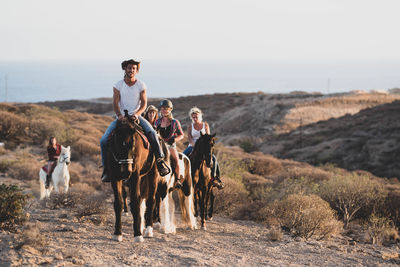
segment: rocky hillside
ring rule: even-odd
[[[288,133],[276,136],[263,143],[260,149],[265,152],[283,158],[291,158],[300,161],[305,161],[317,165],[327,163],[332,163],[343,168],[354,170],[358,169],[367,170],[378,176],[391,178],[392,177],[400,178],[400,166],[399,162],[400,154],[400,147],[399,143],[400,137],[400,101],[396,101],[388,104],[384,104],[363,110],[353,115],[348,114],[344,116],[306,125]]]

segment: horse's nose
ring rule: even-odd
[[[71,162],[66,162],[67,165],[71,164],[69,163]]]

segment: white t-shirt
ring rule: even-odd
[[[131,115],[135,113],[140,107],[141,102],[140,98],[140,94],[146,87],[145,83],[139,80],[136,80],[135,84],[132,86],[128,86],[125,82],[124,80],[119,80],[114,86],[114,88],[118,90],[120,94],[120,103],[119,101],[121,115],[124,115],[124,110],[128,110],[128,114]]]

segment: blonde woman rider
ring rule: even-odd
[[[208,123],[203,120],[203,114],[201,110],[197,107],[192,107],[189,112],[189,117],[191,118],[192,122],[191,126],[188,129],[188,138],[189,144],[187,148],[185,149],[183,153],[188,156],[191,154],[195,145],[196,141],[200,138],[201,134],[210,134],[210,128]],[[212,182],[213,186],[215,186],[219,189],[224,188],[224,183],[220,179],[220,171],[218,163],[214,154],[212,158],[213,159],[212,176]]]
[[[166,143],[172,158],[175,169],[175,174],[179,174],[178,153],[176,147],[176,142],[182,140],[184,136],[179,120],[174,119],[172,115],[173,105],[171,101],[167,99],[165,99],[160,102],[160,109],[161,117],[155,121],[155,127],[158,131],[160,135]],[[175,175],[176,181],[176,186],[180,186],[182,185],[178,175]]]

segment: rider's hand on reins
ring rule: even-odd
[[[137,121],[138,120],[138,116],[136,114],[132,114],[131,117],[131,118],[133,121]]]

